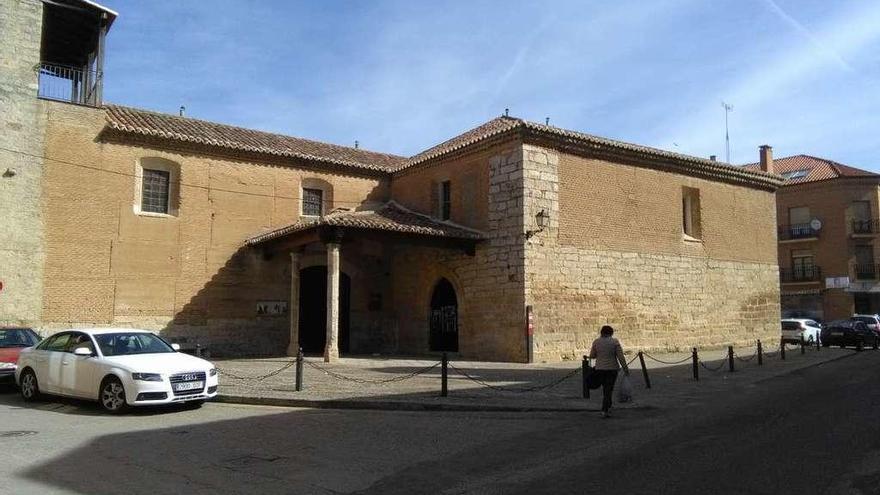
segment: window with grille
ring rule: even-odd
[[[323,212],[323,191],[320,189],[315,189],[303,188],[302,209],[302,214],[305,216],[321,216]]]
[[[141,207],[141,212],[146,212],[167,214],[169,211],[170,171],[149,169],[143,168]]]

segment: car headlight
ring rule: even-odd
[[[8,362],[0,362],[0,369],[7,369],[12,368],[10,369],[15,369],[17,368],[17,364],[16,363]]]
[[[156,373],[132,373],[132,379],[142,381],[162,381],[161,375]]]
[[[218,369],[216,368],[211,368],[209,371],[209,376],[216,376],[218,373]]]

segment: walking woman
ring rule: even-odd
[[[610,416],[610,410],[612,403],[612,394],[619,369],[623,368],[625,374],[629,376],[629,371],[620,342],[613,337],[614,330],[609,324],[600,328],[600,337],[593,341],[589,357],[596,360],[592,379],[601,384],[603,389],[602,416],[606,418]]]

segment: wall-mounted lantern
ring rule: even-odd
[[[525,234],[526,238],[530,238],[536,234],[542,232],[549,224],[549,215],[545,209],[541,209],[535,216],[535,221],[537,228],[536,230],[527,230]]]

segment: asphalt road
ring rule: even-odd
[[[148,410],[121,417],[108,417],[90,404],[73,401],[48,402],[26,407],[13,393],[0,393],[0,493],[22,494],[211,493],[371,493],[392,494],[445,493],[552,494],[577,493],[880,493],[880,358],[880,353],[869,352],[734,390],[723,395],[708,393],[676,409],[618,411],[615,417],[605,421],[593,413],[524,414],[307,410],[210,404],[199,410]]]

